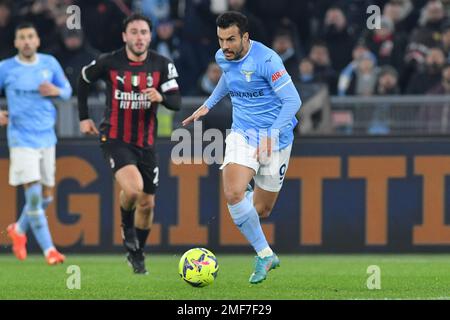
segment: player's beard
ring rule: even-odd
[[[238,51],[234,52],[230,50],[227,51],[230,52],[234,53],[234,58],[230,59],[231,61],[236,60],[237,60],[241,59],[243,50],[244,50],[243,41],[243,39],[241,39],[240,48]]]
[[[146,53],[148,50],[150,44],[144,45],[144,49],[143,47],[142,51],[138,51],[135,49],[134,49],[132,44],[127,44],[128,49],[135,55],[138,56],[140,56]]]
[[[36,50],[34,50],[29,47],[28,48],[24,48],[20,53],[21,56],[28,60],[33,58],[36,53]]]

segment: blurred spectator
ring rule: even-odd
[[[267,32],[261,19],[260,19],[247,9],[246,6],[247,0],[228,0],[228,9],[233,11],[237,11],[242,13],[246,15],[248,19],[248,23],[250,38],[257,41],[261,42],[266,45],[269,45]]]
[[[222,74],[222,70],[217,63],[213,61],[209,63],[206,71],[200,79],[198,84],[197,89],[194,95],[204,96],[208,96],[212,93],[219,81]]]
[[[337,75],[331,64],[330,58],[329,51],[325,43],[319,41],[312,45],[309,55],[309,57],[314,64],[315,76],[317,81],[321,82],[326,83],[331,94],[335,94],[336,90]]]
[[[406,92],[409,94],[423,94],[439,83],[441,80],[441,70],[445,63],[444,53],[440,47],[435,47],[430,49],[426,57],[425,65],[414,74],[413,75],[408,85]]]
[[[328,87],[327,83],[322,82],[317,79],[314,71],[315,67],[313,62],[310,58],[306,57],[299,62],[298,68],[299,70],[297,78],[292,78],[297,89],[301,96],[302,102],[306,105],[310,99],[316,96],[324,87]],[[327,97],[328,95],[328,88],[326,92]]]
[[[421,16],[419,20],[419,26],[413,30],[410,41],[412,43],[417,43],[422,44],[430,48],[439,45],[441,40],[441,30],[443,25],[447,20],[445,14],[444,8],[440,0],[430,0],[423,9]]]
[[[389,103],[381,103],[374,106],[373,112],[370,123],[368,129],[368,134],[387,134],[391,132],[390,125],[390,118],[391,110],[393,106]],[[386,65],[380,69],[377,81],[376,92],[374,92],[378,95],[393,95],[401,93],[398,86],[398,72],[391,66]]]
[[[0,60],[7,58],[15,54],[16,51],[13,44],[15,35],[15,26],[16,24],[12,12],[11,2],[3,0],[4,1],[0,1],[0,44],[1,42],[0,51]]]
[[[420,18],[418,22],[418,26],[414,28],[408,45],[406,51],[403,70],[401,70],[400,81],[400,85],[402,92],[408,92],[408,87],[412,77],[419,72],[424,64],[429,48],[441,45],[442,27],[447,24],[444,9],[441,1],[435,0],[429,0],[422,9]]]
[[[447,62],[450,62],[450,24],[446,24],[445,26],[444,24],[442,31],[442,35],[441,46],[444,52],[445,56]]]
[[[298,83],[303,84],[305,84],[316,83],[317,81],[314,70],[314,64],[313,62],[310,58],[306,57],[301,60],[301,61],[298,66],[299,71],[296,79]]]
[[[401,70],[403,66],[404,53],[407,42],[407,38],[400,34],[396,34],[394,28],[394,23],[387,17],[381,17],[381,28],[379,29],[371,30],[365,33],[363,41],[371,52],[376,55],[378,64],[379,66],[386,65],[393,65],[397,70]]]
[[[441,82],[426,92],[426,94],[435,94],[439,95],[450,94],[450,63],[446,63],[442,69],[441,74]]]
[[[387,0],[354,0],[350,1],[346,0],[333,0],[331,6],[340,7],[345,14],[348,28],[353,34],[358,35],[362,33],[366,29],[367,17],[367,8],[371,5],[376,5],[382,7]]]
[[[354,80],[355,80],[354,91],[352,90],[352,86],[350,86],[350,94],[358,95],[363,96],[370,96],[374,94],[378,75],[377,70],[373,57],[369,53],[365,53],[360,59],[358,63]]]
[[[327,10],[322,30],[321,37],[327,44],[330,54],[332,65],[334,70],[341,71],[351,60],[352,49],[356,41],[356,37],[348,27],[347,20],[342,10],[338,7],[332,7]]]
[[[254,0],[252,1],[248,1],[246,6],[249,12],[251,12],[257,16],[263,22],[268,38],[267,43],[271,43],[277,31],[281,27],[286,27],[287,24],[292,24],[295,29],[293,33],[295,48],[298,43],[307,43],[310,36],[309,9],[309,1],[287,0]]]
[[[425,131],[432,133],[448,133],[450,128],[450,103],[441,104],[429,104],[422,107],[419,112],[419,121],[424,124]],[[447,63],[442,69],[441,78],[442,79],[440,83],[428,91],[427,94],[434,95],[450,95],[450,64]]]
[[[390,95],[399,94],[400,90],[398,84],[398,73],[394,67],[386,65],[381,68],[379,72],[376,89],[376,95]]]
[[[375,57],[368,49],[366,45],[362,43],[358,43],[353,49],[352,54],[352,60],[342,71],[339,76],[337,87],[337,94],[340,96],[345,96],[351,84],[356,70],[358,65],[358,62],[362,57],[365,53],[371,54],[373,60],[376,61]]]
[[[293,78],[297,78],[298,74],[298,66],[299,62],[297,54],[294,48],[293,40],[291,34],[287,31],[280,30],[275,36],[272,44],[272,48],[281,58],[285,67],[289,74]]]
[[[49,1],[35,0],[33,1],[28,1],[26,5],[23,5],[19,12],[20,20],[26,21],[32,23],[36,27],[39,34],[46,35],[41,37],[40,38],[40,50],[45,52],[57,43],[59,39],[58,30],[56,26],[56,18],[58,11],[59,2],[56,0]]]
[[[376,59],[374,55],[363,46],[357,46],[355,49],[353,54],[355,58],[344,70],[341,74],[339,80],[339,96],[352,95],[358,95],[369,96],[374,94],[376,85],[377,78]]]
[[[179,66],[183,72],[180,72],[179,84],[183,94],[188,93],[195,89],[196,84],[202,73],[206,68],[209,62],[219,48],[217,37],[217,29],[215,21],[217,15],[211,11],[211,5],[213,3],[209,0],[185,0],[183,23],[181,30],[181,43],[180,50],[181,54]]]
[[[68,79],[73,89],[73,95],[76,95],[77,91],[78,78],[81,72],[82,67],[89,64],[92,61],[101,53],[94,49],[88,44],[86,42],[82,30],[72,29],[74,30],[62,29],[61,36],[62,40],[62,44],[56,51],[52,52],[61,64]]]
[[[160,22],[161,21],[165,21],[169,20],[172,16],[171,15],[171,5],[170,0],[134,0],[132,4],[133,10],[134,11],[140,12],[151,19],[154,28],[157,28]]]
[[[90,0],[88,1],[78,0],[74,3],[81,8],[81,21],[85,35],[88,41],[93,47],[102,52],[109,52],[121,48],[123,45],[122,34],[122,20],[132,12],[122,0],[109,1],[107,0]]]
[[[392,0],[385,4],[383,11],[383,16],[390,18],[394,25],[395,33],[398,35],[404,36],[408,34],[416,25],[417,21],[419,17],[419,9],[417,9],[418,5],[417,3],[413,4],[411,0]]]
[[[179,37],[175,33],[175,28],[174,23],[170,20],[161,21],[156,28],[156,32],[154,32],[151,43],[151,47],[157,51],[160,54],[174,61],[175,65],[178,66],[181,53],[180,52],[180,47],[181,41]]]

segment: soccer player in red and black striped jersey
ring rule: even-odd
[[[122,49],[103,55],[82,69],[78,86],[78,102],[81,133],[99,135],[102,150],[113,171],[116,180],[121,188],[120,201],[122,220],[122,234],[124,245],[128,252],[127,258],[136,274],[147,274],[143,249],[153,223],[153,210],[155,203],[155,191],[158,184],[158,168],[154,145],[157,126],[156,115],[158,104],[162,104],[170,110],[180,110],[181,98],[176,79],[178,75],[174,64],[168,59],[149,49],[152,25],[148,18],[139,14],[133,14],[124,20],[122,37],[125,45]],[[87,102],[89,85],[99,79],[103,79],[107,84],[107,106],[104,118],[98,131],[93,121],[89,118]]]

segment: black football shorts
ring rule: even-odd
[[[138,169],[142,176],[144,185],[143,191],[148,194],[155,194],[158,185],[159,171],[156,154],[153,148],[141,148],[131,144],[118,140],[111,140],[113,139],[101,142],[101,147],[103,154],[114,174],[120,169],[127,165],[135,165]]]

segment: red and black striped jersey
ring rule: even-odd
[[[100,128],[101,134],[106,136],[110,139],[117,139],[141,147],[148,147],[153,145],[157,126],[157,120],[156,116],[158,103],[152,103],[142,91],[153,87],[163,95],[163,104],[171,109],[179,110],[181,100],[177,80],[178,75],[175,65],[168,59],[149,49],[145,62],[135,62],[128,59],[125,48],[102,55],[91,63],[83,68],[81,74],[81,80],[88,84],[102,78],[107,83],[107,107]],[[80,120],[87,117],[87,106],[83,109],[79,98]],[[170,105],[168,97],[177,95],[176,105]]]

